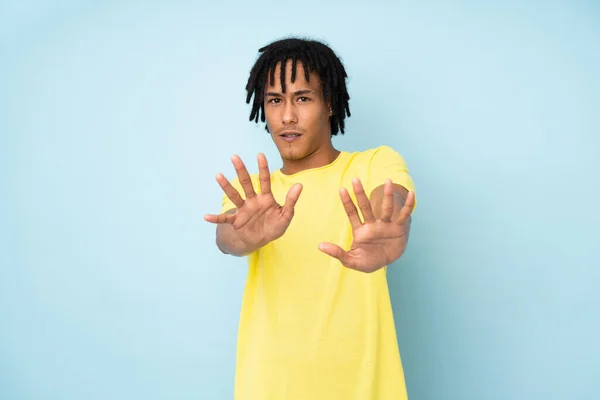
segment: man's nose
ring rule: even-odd
[[[295,111],[296,111],[292,103],[291,102],[287,102],[284,106],[284,110],[282,118],[284,124],[289,124],[296,123],[297,121],[297,116]]]

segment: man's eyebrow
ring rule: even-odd
[[[293,93],[294,96],[299,96],[309,94],[315,94],[315,92],[309,89],[305,89],[303,90],[299,90]],[[266,91],[265,96],[282,97],[282,94],[277,92],[267,92]]]
[[[311,90],[307,89],[303,90],[301,90],[294,92],[294,95],[297,96],[308,94],[314,94],[315,92]]]

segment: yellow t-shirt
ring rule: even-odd
[[[404,378],[389,295],[385,267],[369,275],[346,268],[336,259],[321,252],[318,248],[319,242],[332,242],[347,250],[352,242],[352,229],[339,196],[339,187],[346,187],[355,202],[351,179],[358,176],[368,195],[388,178],[410,190],[415,188],[403,158],[389,146],[382,146],[362,152],[343,152],[329,165],[285,176],[278,169],[271,174],[272,193],[279,204],[283,205],[288,189],[297,182],[303,183],[303,189],[295,208],[294,218],[283,236],[248,255],[248,274],[243,299],[238,333],[237,364],[235,383],[235,400],[402,400],[407,398]],[[224,195],[222,206],[223,212],[236,207]],[[256,173],[251,176],[257,194],[261,189]],[[231,182],[245,197],[237,178]]]

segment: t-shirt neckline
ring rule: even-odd
[[[293,178],[297,176],[302,174],[321,171],[332,167],[338,163],[342,157],[346,155],[348,153],[345,151],[341,151],[338,155],[335,160],[328,164],[318,167],[311,168],[300,171],[290,175],[282,173],[280,168],[276,171],[279,175],[285,178]]]

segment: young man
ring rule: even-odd
[[[412,212],[415,205],[414,186],[403,157],[389,147],[383,146],[361,152],[339,151],[333,147],[331,136],[344,132],[344,119],[350,115],[344,67],[332,50],[320,42],[287,38],[258,50],[261,54],[251,71],[247,86],[247,103],[254,97],[250,120],[258,121],[259,113],[281,156],[283,166],[270,174],[265,155],[258,154],[258,174],[250,175],[239,156],[231,157],[238,177],[230,183],[221,173],[216,178],[224,192],[221,215],[205,215],[207,221],[217,224],[216,243],[222,253],[248,257],[249,268],[239,324],[235,400],[401,400],[407,397],[386,277],[386,266],[399,258],[406,249]]]

